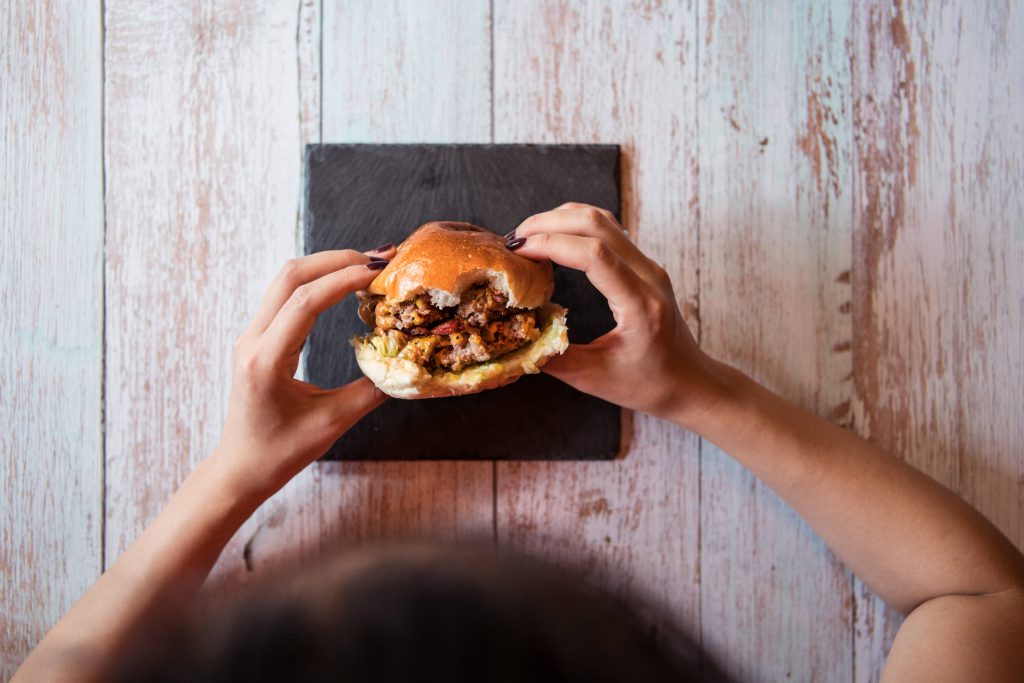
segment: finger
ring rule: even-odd
[[[368,379],[363,377],[337,389],[327,392],[322,399],[327,405],[336,429],[335,439],[341,436],[359,420],[386,401],[388,397]]]
[[[593,223],[597,227],[611,234],[626,235],[625,229],[621,226],[613,213],[606,209],[590,205],[570,202],[561,205],[553,210],[532,215],[523,221],[520,227],[539,221],[540,222],[552,221],[556,224],[569,224],[576,221]],[[516,229],[517,236],[521,236],[519,228]]]
[[[607,381],[610,372],[604,367],[607,356],[602,350],[612,332],[588,344],[570,344],[566,352],[553,358],[542,367],[542,371],[569,385],[585,393],[596,395],[601,395],[601,380]]]
[[[388,243],[364,252],[369,255],[384,257],[389,257],[394,254],[397,248],[394,244]]]
[[[642,310],[647,285],[623,260],[615,250],[605,242],[597,238],[555,233],[538,233],[526,239],[515,253],[537,260],[547,259],[564,266],[585,272],[589,280],[606,298],[616,320],[620,322],[620,314],[632,310]]]
[[[268,288],[252,321],[247,329],[247,333],[261,334],[269,325],[283,305],[297,288],[330,273],[355,264],[365,263],[370,259],[366,254],[352,250],[334,250],[315,253],[287,261]],[[384,245],[390,247],[381,252],[369,252],[382,258],[391,258],[396,250],[392,245]]]
[[[573,203],[568,203],[552,211],[532,216],[522,223],[515,231],[515,238],[528,237],[535,234],[555,232],[602,239],[612,246],[629,265],[649,283],[654,284],[657,275],[656,266],[629,238],[610,212],[595,207]]]
[[[305,453],[305,457],[287,477],[289,479],[300,469],[323,455],[329,447],[359,420],[381,404],[387,397],[366,378],[362,378],[337,389],[324,390],[307,383],[294,380],[315,396],[315,405],[305,416],[307,421],[296,427],[309,433],[313,440],[312,448]]]
[[[551,358],[543,367],[543,371],[572,386],[576,387],[579,378],[584,376],[588,368],[590,372],[600,372],[600,356],[594,352],[590,345],[571,344],[563,354]]]
[[[295,289],[280,309],[259,340],[258,352],[266,357],[268,363],[278,366],[292,357],[305,340],[319,315],[355,291],[367,287],[380,271],[369,269],[364,262],[328,274]]]
[[[576,202],[567,202],[553,209],[557,211],[583,209],[594,209],[600,212],[605,217],[618,225],[618,221],[613,213],[609,210],[603,208],[588,204]],[[625,230],[619,226],[623,231]]]

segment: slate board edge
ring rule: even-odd
[[[621,217],[622,197],[621,192],[622,148],[621,144],[591,143],[507,143],[501,144],[485,143],[308,143],[304,147],[302,173],[302,191],[300,195],[303,229],[298,236],[300,253],[306,253],[313,229],[313,213],[309,211],[311,186],[309,182],[311,159],[318,151],[332,149],[352,149],[388,147],[455,149],[477,148],[542,149],[580,149],[613,154],[611,171],[616,189],[614,215]],[[321,460],[344,462],[367,462],[371,461],[408,462],[435,461],[440,462],[490,461],[513,462],[554,461],[614,461],[626,456],[632,440],[630,420],[625,419],[625,412],[620,408],[615,428],[617,447],[606,453],[595,453],[585,458],[568,455],[547,455],[527,456],[509,455],[497,456],[490,454],[452,456],[448,454],[437,456],[425,454],[413,458],[398,456],[378,456],[374,458],[347,457],[337,452],[336,443]],[[302,366],[305,370],[308,358],[304,358]]]

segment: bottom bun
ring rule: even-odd
[[[433,373],[412,361],[383,355],[368,341],[370,335],[352,339],[358,364],[365,375],[383,392],[395,398],[410,399],[452,396],[475,393],[509,384],[525,374],[536,374],[551,358],[564,352],[568,346],[566,319],[566,309],[555,304],[549,304],[540,311],[541,333],[537,340],[497,359],[469,367],[460,372],[441,371]]]

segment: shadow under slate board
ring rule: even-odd
[[[369,145],[327,144],[307,146],[305,160],[305,252],[347,248],[365,251],[387,242],[400,243],[420,224],[434,220],[466,221],[504,235],[527,217],[570,201],[592,203],[619,214],[619,147],[611,145]],[[620,450],[620,408],[582,393],[544,374],[527,376],[506,387],[470,396],[417,400],[391,400],[358,423],[325,454],[325,460],[577,460],[614,458]],[[356,298],[352,296],[320,317],[307,343],[306,378],[321,387],[334,388],[361,376],[349,339],[369,331],[357,316]],[[606,302],[581,272],[556,267],[554,301],[568,307],[570,342],[589,342],[615,326]]]

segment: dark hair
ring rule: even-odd
[[[693,647],[660,642],[625,603],[594,590],[578,577],[527,558],[499,556],[491,549],[416,545],[360,550],[306,572],[305,576],[261,582],[230,604],[203,610],[207,617],[194,616],[127,648],[132,655],[112,677],[120,681],[357,681],[361,682],[422,681],[681,681],[717,678]]]

